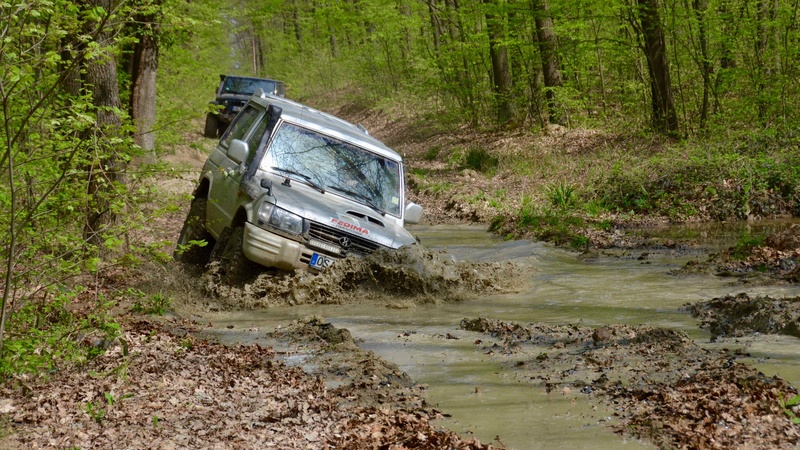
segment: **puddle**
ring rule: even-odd
[[[647,325],[685,332],[700,345],[716,348],[742,349],[750,354],[749,361],[769,376],[776,374],[795,386],[800,386],[800,349],[795,338],[780,336],[758,336],[712,343],[708,332],[699,328],[699,321],[679,309],[684,304],[742,292],[779,298],[800,295],[799,286],[745,286],[733,284],[731,279],[703,276],[674,276],[667,274],[698,255],[671,252],[635,251],[623,256],[600,256],[583,261],[574,254],[544,244],[521,241],[505,242],[479,228],[464,226],[413,227],[412,231],[425,246],[437,251],[441,250],[459,261],[467,259],[487,264],[502,261],[524,260],[536,267],[529,275],[530,287],[514,294],[484,292],[480,297],[456,302],[411,303],[400,309],[386,307],[386,303],[322,304],[272,307],[242,311],[220,311],[203,314],[202,321],[214,324],[206,332],[226,342],[256,342],[269,345],[264,333],[305,316],[318,315],[339,328],[347,328],[360,346],[397,365],[417,382],[428,385],[428,400],[450,416],[445,424],[459,432],[472,433],[483,442],[492,442],[497,435],[508,448],[526,449],[594,448],[598,449],[653,448],[649,444],[624,438],[608,430],[607,425],[613,422],[612,414],[589,401],[589,395],[569,390],[547,393],[545,386],[531,382],[493,360],[477,342],[486,336],[458,328],[462,319],[483,317],[520,323],[573,324],[592,327],[611,324]],[[492,271],[506,270],[504,265],[481,266]],[[280,351],[302,353],[302,348],[275,348]],[[304,358],[298,355],[295,362],[302,365]],[[502,273],[491,274],[502,280]],[[714,241],[723,235],[713,234]]]

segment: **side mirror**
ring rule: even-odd
[[[247,143],[241,140],[233,139],[229,145],[227,152],[227,156],[235,162],[239,164],[243,163],[247,158],[249,154],[249,149]]]
[[[404,222],[410,224],[415,224],[420,222],[422,218],[423,212],[423,208],[419,205],[412,202],[406,203],[404,218]]]

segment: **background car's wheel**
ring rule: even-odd
[[[208,113],[206,118],[204,130],[204,136],[208,138],[216,138],[219,136],[219,132],[221,125],[220,121],[217,115],[213,113]]]
[[[176,248],[173,257],[179,261],[197,265],[202,265],[207,263],[214,244],[213,238],[205,227],[206,208],[207,200],[203,198],[195,198],[192,202],[188,213],[178,238]],[[191,241],[205,241],[206,245],[202,246]]]
[[[239,285],[252,278],[257,272],[254,263],[250,262],[245,256],[243,250],[243,242],[244,228],[240,226],[232,228],[227,228],[221,233],[219,242],[215,247],[213,253],[213,260],[219,261],[219,273],[221,281],[229,285]]]

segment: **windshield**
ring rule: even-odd
[[[284,175],[294,174],[309,181],[327,191],[331,191],[384,212],[400,217],[400,165],[398,161],[383,158],[352,144],[287,123],[283,123],[276,132],[267,154],[262,163],[262,168]]]
[[[259,87],[265,92],[271,94],[276,94],[276,82],[271,80],[266,80],[247,78],[227,77],[224,84],[224,93],[233,94],[252,95]]]

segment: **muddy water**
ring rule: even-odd
[[[458,329],[461,319],[482,317],[512,321],[595,326],[614,323],[645,324],[684,331],[701,344],[718,347],[743,348],[752,354],[752,362],[768,375],[777,374],[796,386],[800,385],[800,349],[795,338],[764,336],[710,343],[708,334],[686,313],[678,310],[683,304],[741,292],[778,297],[800,295],[800,289],[789,287],[745,287],[729,279],[703,276],[675,278],[666,272],[702,255],[692,250],[624,251],[581,259],[577,255],[539,243],[503,241],[475,227],[444,227],[417,227],[412,230],[428,248],[445,249],[457,259],[496,261],[515,259],[535,267],[529,288],[517,294],[496,295],[455,303],[417,305],[400,309],[376,305],[326,305],[283,307],[246,311],[209,313],[207,317],[221,341],[261,341],[264,332],[310,314],[321,316],[338,327],[349,329],[359,345],[398,365],[419,383],[429,385],[429,401],[451,416],[446,425],[460,432],[472,433],[483,442],[492,442],[498,435],[501,443],[516,449],[593,448],[651,448],[648,444],[623,438],[608,431],[606,425],[613,421],[611,412],[595,406],[588,395],[566,389],[546,394],[545,387],[521,378],[492,359],[482,342],[487,337]],[[713,246],[726,236],[723,232],[701,231]],[[303,364],[303,356],[293,356],[295,364]]]

